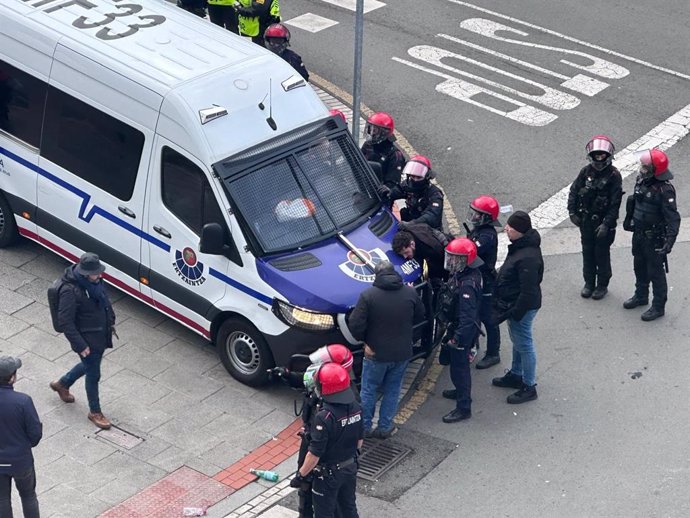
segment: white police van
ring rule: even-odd
[[[309,352],[328,342],[344,342],[358,348],[346,325],[346,314],[373,279],[372,266],[386,257],[399,266],[408,282],[419,277],[420,267],[413,261],[405,262],[390,251],[389,242],[396,229],[395,220],[376,195],[377,181],[340,118],[331,116],[316,94],[286,62],[264,49],[169,4],[147,0],[0,0],[0,246],[7,246],[20,234],[74,262],[84,250],[97,253],[108,266],[106,280],[214,342],[225,367],[240,381],[255,386],[266,380],[266,370],[276,364],[285,365],[292,354]]]

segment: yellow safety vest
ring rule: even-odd
[[[254,37],[259,36],[260,28],[260,24],[259,17],[245,17],[240,14],[238,17],[240,35]],[[269,14],[279,20],[280,18],[280,9],[278,0],[254,0],[258,3],[262,4],[266,1],[271,1],[270,11]],[[238,0],[243,7],[251,7],[253,0],[242,0]]]
[[[208,5],[209,4],[216,5],[227,5],[231,6],[233,5],[235,0],[207,0]]]

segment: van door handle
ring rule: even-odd
[[[170,233],[164,228],[160,226],[156,225],[153,228],[156,232],[162,235],[167,238],[171,238],[172,237]]]
[[[118,206],[118,210],[127,216],[131,218],[136,218],[136,216],[134,212],[130,209],[126,207],[121,205],[122,206]]]

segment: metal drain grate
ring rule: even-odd
[[[117,446],[128,450],[131,449],[144,441],[144,439],[113,425],[109,430],[100,430],[95,433],[97,437]]]
[[[413,451],[409,448],[389,442],[370,441],[366,440],[363,447],[362,453],[359,458],[359,466],[358,477],[371,481],[377,481],[380,477]]]

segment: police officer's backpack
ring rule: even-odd
[[[59,294],[60,290],[67,282],[61,277],[56,280],[53,283],[47,290],[47,296],[53,328],[56,332],[61,333],[64,331],[59,324],[58,316],[59,312]]]

